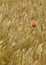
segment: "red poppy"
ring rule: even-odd
[[[36,26],[36,24],[33,23],[32,26],[34,29]]]

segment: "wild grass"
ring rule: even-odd
[[[0,0],[0,65],[46,65],[46,0]],[[32,28],[32,24],[35,23],[36,25],[36,27],[34,28]]]

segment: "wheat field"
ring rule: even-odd
[[[46,65],[46,0],[0,0],[0,65]],[[34,28],[33,29],[32,24],[36,24],[36,27]]]

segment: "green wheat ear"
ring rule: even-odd
[[[2,4],[2,0],[0,0],[0,7]]]

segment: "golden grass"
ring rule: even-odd
[[[0,0],[0,65],[46,65],[46,0]],[[34,23],[36,24],[36,28],[32,28],[32,24]]]

